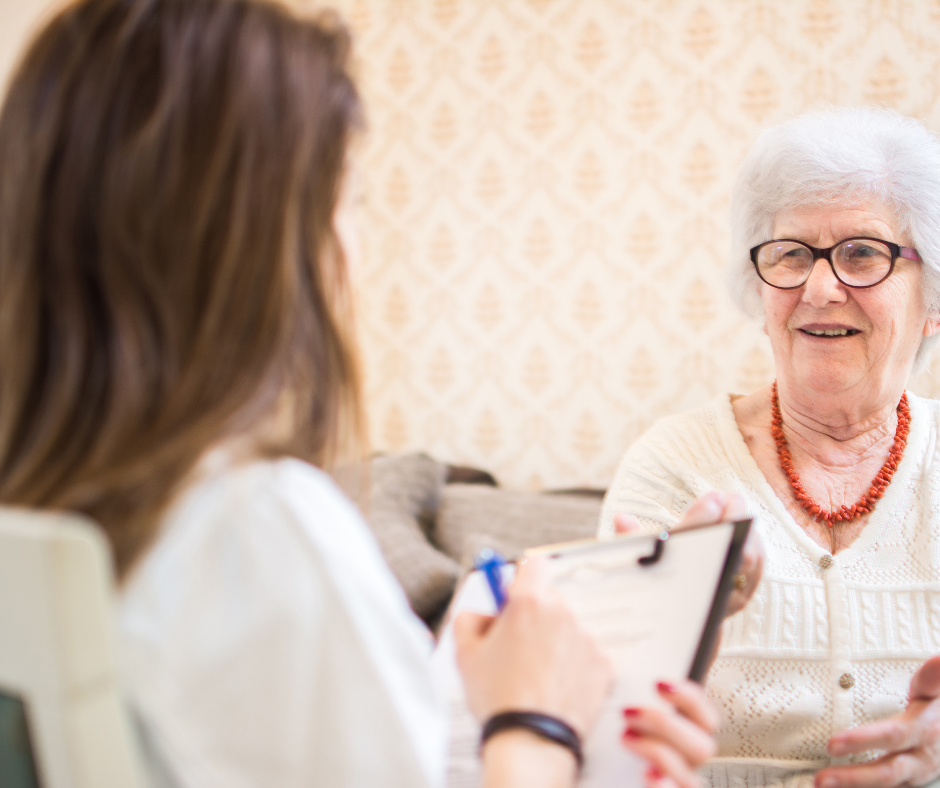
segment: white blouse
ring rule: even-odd
[[[676,523],[695,499],[713,489],[743,494],[766,549],[764,579],[747,608],[727,621],[721,649],[708,679],[707,690],[720,709],[719,756],[704,772],[713,786],[741,788],[770,785],[811,787],[814,772],[830,763],[825,744],[833,733],[899,713],[906,707],[911,676],[924,661],[940,651],[940,402],[909,396],[912,423],[906,450],[891,483],[856,542],[834,556],[813,541],[794,520],[764,478],[737,428],[728,394],[692,411],[660,421],[630,448],[620,466],[603,508],[600,536],[612,535],[615,512],[634,513],[651,532]]]
[[[411,611],[363,519],[324,473],[299,460],[258,461],[232,467],[218,454],[202,468],[215,465],[171,508],[157,541],[128,579],[119,602],[119,632],[128,698],[143,730],[155,781],[185,788],[296,788],[314,786],[329,788],[430,788],[444,784],[447,720],[429,679],[430,636]]]

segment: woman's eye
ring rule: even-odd
[[[846,244],[843,250],[843,256],[848,261],[863,262],[868,262],[880,259],[886,259],[890,260],[890,252],[887,248],[878,244],[874,244],[854,242],[850,244]]]
[[[779,258],[781,263],[790,266],[804,266],[811,261],[812,257],[807,249],[797,247],[783,251],[783,253]]]

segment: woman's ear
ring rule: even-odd
[[[929,337],[940,331],[940,311],[936,311],[928,314],[927,318],[924,325],[923,334],[925,337]]]

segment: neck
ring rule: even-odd
[[[849,397],[805,397],[793,392],[784,384],[778,382],[778,396],[784,431],[791,449],[810,456],[822,465],[846,465],[857,461],[893,442],[898,423],[897,409],[903,390],[889,393],[877,402],[864,404],[853,403]]]

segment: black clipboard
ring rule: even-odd
[[[720,578],[712,603],[711,609],[701,637],[697,651],[688,675],[689,679],[699,683],[703,682],[720,635],[721,624],[724,619],[728,600],[733,590],[735,577],[739,569],[746,540],[753,522],[750,518],[733,522],[734,530]]]

